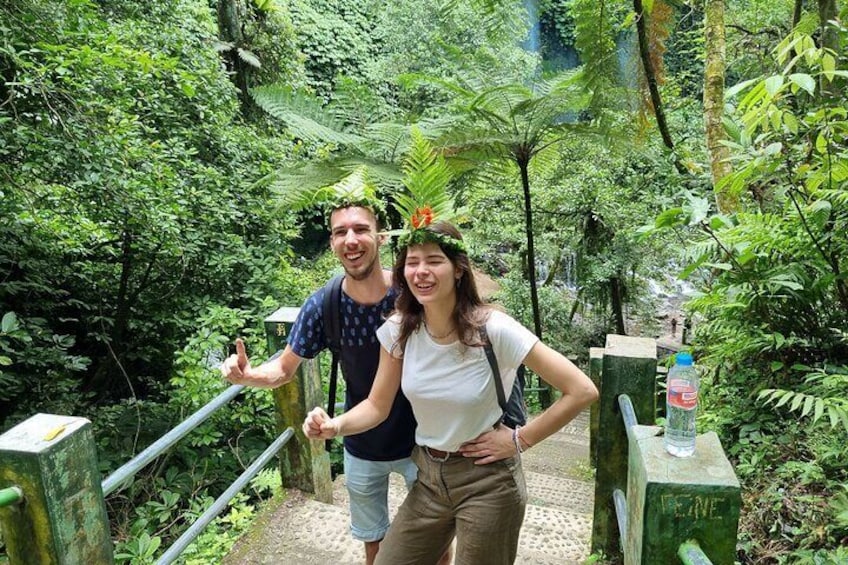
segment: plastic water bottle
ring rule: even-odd
[[[665,447],[670,454],[679,457],[687,457],[694,454],[695,448],[696,425],[695,421],[698,401],[699,383],[697,371],[693,364],[693,359],[690,353],[683,352],[676,354],[675,365],[668,371],[667,382],[666,427],[664,437]]]

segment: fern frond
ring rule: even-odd
[[[812,412],[812,424],[817,423],[826,413],[828,417],[830,428],[834,429],[841,424],[848,434],[848,403],[845,398],[835,397],[822,397],[805,393],[781,389],[764,389],[759,392],[758,399],[767,404],[774,403],[775,409],[788,405],[788,412],[801,412],[799,418],[808,418]]]
[[[237,53],[240,59],[252,67],[257,68],[261,68],[261,63],[258,57],[252,52],[246,49],[242,48],[237,48]]]
[[[613,10],[614,1],[608,0],[574,0],[571,4],[571,14],[575,24],[575,46],[583,63],[586,82],[589,89],[594,93],[596,98],[592,106],[600,106],[603,101],[601,97],[604,89],[617,83],[619,75],[618,60],[615,39],[619,23]]]
[[[451,197],[448,193],[447,188],[454,176],[443,155],[437,152],[432,144],[416,128],[412,132],[410,149],[403,164],[403,183],[407,191],[394,194],[394,207],[403,218],[410,219],[419,208],[428,207],[432,210],[433,220],[450,220],[453,214]]]
[[[442,21],[447,21],[462,4],[468,4],[478,13],[484,16],[482,27],[488,37],[496,37],[528,27],[528,15],[525,3],[514,0],[466,0],[462,3],[458,0],[443,0],[437,8]]]
[[[394,111],[374,89],[349,77],[341,76],[336,78],[332,101],[328,104],[327,109],[337,120],[356,131],[361,131],[371,123],[390,121],[394,116]]]
[[[258,106],[274,117],[284,122],[295,136],[314,142],[332,143],[354,147],[363,141],[362,137],[348,131],[344,124],[323,106],[321,99],[285,86],[274,85],[252,88],[251,94]]]

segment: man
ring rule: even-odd
[[[392,286],[391,272],[382,269],[378,250],[384,239],[378,233],[378,222],[373,209],[363,205],[348,205],[334,209],[330,216],[330,246],[345,270],[341,301],[341,368],[347,385],[346,410],[368,397],[376,373],[380,347],[375,334],[386,315],[393,310],[396,294]],[[350,501],[351,531],[354,538],[365,543],[366,565],[372,565],[389,525],[387,496],[389,472],[397,472],[404,476],[408,489],[416,479],[417,469],[410,456],[414,442],[415,421],[408,401],[400,393],[392,406],[388,420],[374,430],[345,438],[344,468]],[[302,308],[288,338],[288,345],[279,357],[255,368],[251,367],[242,340],[236,340],[236,353],[225,360],[221,368],[222,374],[232,383],[267,388],[273,388],[290,382],[303,358],[312,358],[326,347],[322,309],[324,287],[309,297]],[[449,549],[438,563],[447,565],[451,558]]]

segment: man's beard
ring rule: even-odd
[[[356,272],[352,272],[345,267],[344,268],[346,275],[353,279],[358,281],[367,279],[371,274],[374,270],[377,262],[375,257],[370,263],[363,267],[360,271]]]

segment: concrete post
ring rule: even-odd
[[[103,496],[94,440],[90,422],[83,418],[43,414],[36,414],[0,436],[0,489],[17,486],[23,491],[24,499],[22,503],[0,509],[0,520],[10,562],[25,565],[46,565],[110,564],[114,562],[109,523]]]
[[[329,455],[324,448],[324,441],[309,441],[302,433],[301,426],[309,410],[316,406],[321,406],[325,403],[317,360],[305,360],[299,367],[294,381],[273,390],[277,417],[277,433],[282,433],[289,425],[295,429],[297,441],[289,441],[281,452],[281,473],[283,486],[314,493],[316,499],[323,502],[332,503],[332,486]],[[273,353],[286,347],[286,338],[299,312],[299,308],[282,307],[266,318],[264,322],[269,352]]]
[[[591,405],[590,410],[590,462],[592,467],[597,467],[597,440],[599,432],[600,410],[600,403],[596,402]],[[604,348],[590,348],[589,358],[590,356],[589,376],[600,392],[602,381],[601,376]]]
[[[638,421],[652,423],[655,415],[656,355],[656,340],[648,338],[639,338],[608,334],[602,362],[599,408],[599,420],[596,447],[597,454],[592,541],[592,552],[600,551],[614,559],[621,554],[620,538],[613,499],[613,490],[618,489],[625,490],[627,485],[628,447],[627,435],[617,399],[620,394],[627,394],[630,398]]]
[[[690,539],[697,540],[701,549],[714,565],[734,565],[738,524],[741,504],[741,489],[734,472],[714,432],[697,436],[695,455],[687,458],[677,458],[666,452],[661,435],[661,428],[653,426],[637,426],[630,438],[629,471],[627,493],[627,541],[625,547],[625,564],[677,563],[680,545]]]

